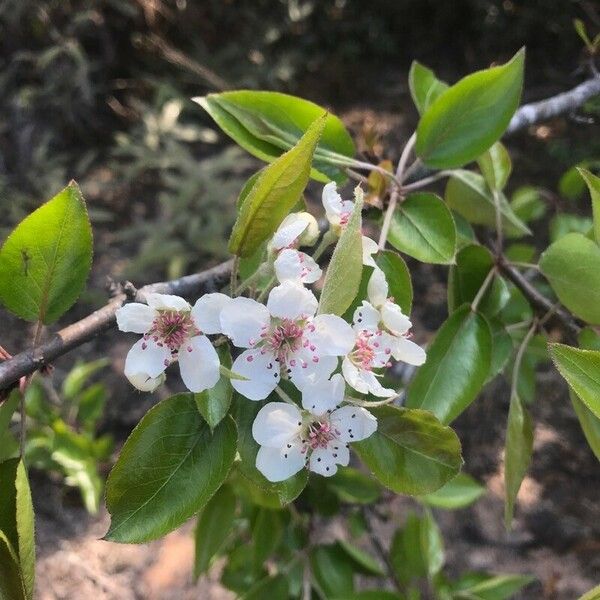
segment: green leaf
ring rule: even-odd
[[[469,306],[464,306],[454,312],[440,328],[434,340],[428,348],[426,362],[417,372],[408,390],[406,404],[407,408],[419,408],[431,411],[443,423],[449,423],[465,410],[473,401],[486,381],[490,370],[492,343],[490,328],[485,318],[477,312],[472,312]]]
[[[356,469],[349,467],[338,470],[334,476],[326,479],[327,485],[338,497],[343,502],[361,504],[371,504],[377,501],[380,496],[380,486],[369,477]]]
[[[265,508],[260,508],[256,514],[253,524],[251,536],[253,552],[252,558],[255,571],[259,572],[265,562],[275,551],[279,545],[282,539],[284,526],[281,517],[282,512]]]
[[[0,446],[1,448],[5,441],[5,436],[8,437],[10,422],[11,424],[12,417],[19,404],[20,398],[20,391],[15,389],[10,394],[7,399],[0,403]]]
[[[68,400],[74,400],[77,395],[81,392],[92,376],[99,370],[111,363],[108,359],[103,358],[89,362],[78,362],[70,371],[64,380],[62,386],[62,390],[64,397]]]
[[[354,569],[351,560],[343,550],[336,544],[320,545],[313,548],[310,554],[310,562],[312,569],[312,573],[320,588],[324,593],[326,598],[334,598],[353,593],[354,589],[353,576]]]
[[[84,200],[76,183],[72,182],[64,190],[25,218],[9,235],[0,251],[0,301],[13,313],[26,320],[49,324],[55,321],[73,305],[83,289],[91,266],[92,254],[92,233]]]
[[[577,316],[591,324],[600,325],[600,247],[591,240],[578,233],[569,233],[548,247],[540,258],[539,265],[542,272],[547,278],[560,301]]]
[[[267,598],[270,600],[290,600],[289,587],[287,578],[283,574],[279,574],[272,577],[265,578],[252,587],[247,593],[242,596],[242,600],[263,600]]]
[[[212,430],[217,426],[228,413],[231,402],[233,391],[230,381],[227,377],[222,376],[214,387],[200,393],[194,394],[194,398],[199,411]],[[228,345],[224,344],[216,349],[220,359],[220,364],[227,369],[231,370],[232,361]]]
[[[570,392],[570,398],[574,409],[585,437],[596,458],[600,461],[600,420],[578,397],[571,389]]]
[[[453,262],[456,249],[457,239],[456,227],[451,213],[442,200],[436,195],[432,193],[416,193],[408,196],[395,212],[391,224],[388,238],[390,243],[397,249],[423,262],[438,264],[447,264]]]
[[[0,532],[0,600],[28,600],[24,589],[18,562],[18,557],[4,533]]]
[[[259,472],[255,465],[256,457],[259,447],[252,435],[252,425],[259,411],[269,399],[263,402],[250,401],[234,392],[231,413],[238,427],[238,452],[241,460],[236,466],[242,476],[255,486],[278,499],[279,507],[288,504],[298,496],[306,486],[308,475],[305,469],[285,481],[278,483],[271,483]]]
[[[456,264],[450,267],[448,279],[448,308],[450,312],[466,303],[472,303],[489,273],[494,266],[494,258],[488,249],[479,245],[474,244],[463,247],[456,256]],[[504,280],[497,275],[480,302],[478,308],[481,312],[489,316],[494,316],[505,306],[510,297],[510,293]]]
[[[488,380],[490,380],[501,372],[505,367],[513,352],[513,340],[501,320],[497,318],[489,320],[490,329],[492,334],[492,353],[490,369]]]
[[[465,473],[459,473],[456,477],[451,480],[441,488],[430,494],[421,497],[419,500],[433,507],[452,510],[463,508],[469,506],[478,500],[485,493],[486,488],[473,479],[472,477]]]
[[[578,172],[585,181],[588,187],[591,196],[594,228],[594,236],[597,243],[600,243],[600,177],[596,176],[586,169],[578,168]]]
[[[325,109],[307,100],[276,92],[240,90],[209,95],[203,98],[193,99],[207,111],[223,131],[254,156],[266,161],[271,162],[297,143],[314,121],[323,115]],[[352,139],[342,123],[335,115],[327,114],[322,136],[315,154],[315,160],[311,175],[316,180],[326,182],[332,179],[341,182],[347,178],[335,161],[352,159],[355,153],[355,148]]]
[[[417,61],[413,61],[410,68],[408,78],[409,89],[413,100],[418,111],[422,115],[435,100],[444,92],[449,88],[448,84],[436,78],[434,72]]]
[[[396,530],[391,543],[389,558],[395,574],[400,583],[406,585],[418,578],[423,577],[427,574],[427,569],[426,558],[423,551],[421,529],[422,531],[422,520],[415,513],[410,512],[403,528]]]
[[[2,501],[0,505],[0,531],[4,536],[5,546],[12,550],[17,561],[25,597],[29,600],[33,598],[35,571],[34,515],[28,479],[26,471],[22,460],[16,458],[0,463],[0,490],[2,490]]]
[[[492,190],[503,190],[509,178],[512,168],[512,164],[510,156],[508,152],[502,143],[496,142],[477,159],[478,165],[488,187]]]
[[[176,528],[202,508],[225,481],[234,459],[236,450],[236,424],[230,419],[223,420],[212,433],[198,411],[192,394],[186,393],[173,396],[159,403],[145,415],[125,443],[119,457],[108,478],[106,493],[106,504],[111,516],[111,526],[105,538],[112,541],[131,543],[145,542],[162,536]]]
[[[346,310],[352,303],[358,292],[362,274],[362,236],[361,232],[362,220],[363,192],[358,186],[355,191],[355,202],[353,211],[346,227],[343,231],[336,246],[326,273],[319,304],[319,314],[326,314],[343,315]]]
[[[353,444],[354,449],[376,478],[386,487],[397,493],[413,495],[422,495],[432,492],[441,487],[458,473],[462,464],[460,443],[454,431],[450,428],[441,424],[431,413],[421,410],[383,406],[369,410],[378,418],[378,430],[367,439]]]
[[[195,544],[194,577],[196,579],[208,570],[212,559],[220,550],[232,529],[236,508],[236,497],[229,486],[223,485],[209,501],[199,515],[195,533]]]
[[[572,214],[562,213],[554,216],[551,220],[549,226],[550,241],[555,242],[570,233],[579,233],[591,239],[593,236],[593,220],[586,216],[581,216]]]
[[[496,196],[501,214],[503,227],[508,235],[512,236],[532,234],[530,230],[515,214],[505,196],[502,192],[492,193],[488,188],[482,176],[474,172],[463,170],[454,170],[448,181],[445,192],[445,199],[447,204],[471,223],[495,227],[496,219],[495,196]]]
[[[412,308],[413,290],[409,270],[401,256],[395,252],[390,250],[384,250],[378,252],[375,258],[375,263],[385,274],[389,289],[389,294],[406,315],[410,315]]]
[[[439,528],[432,515],[430,510],[426,509],[421,521],[421,533],[420,538],[421,546],[429,578],[433,577],[441,571],[445,560],[443,539]]]
[[[503,134],[519,104],[522,89],[525,53],[523,48],[506,64],[477,72],[464,78],[444,92],[432,103],[421,118],[417,129],[416,152],[426,165],[433,168],[452,168],[459,167],[475,159],[488,149]]]
[[[600,351],[584,350],[561,344],[555,343],[549,345],[550,354],[556,367],[581,400],[596,417],[600,418]]]
[[[479,575],[475,577],[466,576],[465,578],[469,583],[461,585],[455,585],[452,598],[456,600],[507,600],[512,597],[520,590],[534,581],[533,577],[525,575],[507,575]]]
[[[512,521],[516,499],[522,482],[531,461],[533,449],[533,425],[530,416],[516,392],[512,394],[510,402],[506,438],[504,475],[505,483],[505,526],[509,529]]]
[[[364,590],[350,594],[345,594],[342,596],[336,596],[335,600],[404,600],[404,597],[390,591],[378,589],[374,589],[372,590]]]
[[[272,235],[297,202],[308,182],[314,152],[326,121],[324,113],[320,118],[316,119],[295,146],[279,157],[271,164],[263,169],[242,204],[229,241],[229,251],[242,257],[249,257]]]
[[[347,541],[340,539],[337,544],[347,555],[352,561],[354,563],[355,571],[362,573],[366,575],[383,577],[385,573],[378,561],[366,552]]]
[[[596,600],[600,599],[600,585],[598,585],[593,588],[580,597],[579,600]]]
[[[545,214],[547,210],[547,206],[543,199],[539,190],[531,186],[523,186],[514,191],[510,204],[515,215],[523,222],[527,223],[542,218]]]

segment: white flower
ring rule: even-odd
[[[380,329],[392,335],[392,355],[395,359],[416,366],[422,365],[426,359],[426,354],[424,350],[409,339],[412,324],[408,317],[402,313],[401,308],[388,297],[388,286],[385,276],[382,270],[376,267],[369,281],[367,291],[370,302],[363,301],[363,305],[355,311],[353,322],[356,330],[360,331],[364,330],[375,331]]]
[[[312,246],[318,238],[319,232],[317,221],[310,213],[304,212],[298,212],[287,215],[280,225],[270,241],[269,246],[273,251],[280,251],[287,248],[297,248],[301,246]]]
[[[376,268],[377,266],[372,256],[374,254],[379,250],[378,244],[375,241],[368,237],[363,235],[362,238],[362,259],[363,265],[374,267]]]
[[[203,333],[217,333],[220,329],[220,322],[218,317],[220,310],[229,300],[224,294],[209,294],[200,299],[193,308],[184,299],[177,296],[152,293],[147,295],[147,304],[129,303],[117,310],[116,315],[118,327],[122,331],[143,334],[143,337],[130,349],[125,362],[125,374],[133,385],[143,391],[154,391],[164,380],[164,371],[173,361],[178,361],[183,382],[191,392],[200,392],[214,386],[220,378],[219,358],[212,344]]]
[[[290,378],[299,389],[312,379],[327,378],[336,369],[338,362],[337,357],[345,355],[353,345],[355,335],[350,325],[338,316],[324,314],[315,316],[318,304],[314,294],[309,290],[291,281],[285,281],[270,292],[266,306],[248,298],[240,297],[231,300],[222,310],[220,319],[223,333],[229,337],[235,346],[247,349],[234,360],[232,371],[248,378],[244,380],[232,379],[232,385],[237,391],[252,400],[263,400],[276,388],[282,374]]]
[[[313,283],[319,280],[322,275],[322,271],[314,259],[306,254],[294,249],[284,249],[279,255],[274,263],[275,274],[278,280],[282,283],[289,280],[301,284],[306,284]]]
[[[329,380],[321,380],[306,387],[302,395],[303,411],[293,405],[282,402],[272,402],[265,405],[258,413],[252,427],[253,437],[260,446],[256,459],[256,467],[271,483],[286,480],[306,466],[312,471],[325,476],[333,476],[337,471],[337,465],[347,466],[349,462],[349,443],[366,439],[377,430],[377,419],[364,408],[348,405],[336,409],[343,400],[344,390],[344,380],[338,373]]]

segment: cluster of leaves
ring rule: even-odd
[[[399,252],[383,249],[388,241],[396,250],[424,262],[449,265],[448,316],[428,348],[428,358],[406,388],[404,406],[376,403],[368,394],[359,399],[378,420],[377,432],[353,446],[369,474],[349,467],[330,480],[310,478],[305,470],[283,482],[270,484],[256,467],[257,446],[251,427],[264,402],[250,402],[234,392],[227,367],[216,386],[199,394],[185,393],[169,397],[151,408],[128,438],[107,481],[106,503],[112,519],[106,540],[135,543],[157,539],[198,514],[196,575],[206,571],[214,554],[225,551],[229,557],[222,582],[245,597],[298,597],[313,590],[322,598],[369,597],[369,592],[354,592],[354,574],[387,575],[397,583],[392,598],[417,597],[419,582],[425,577],[440,598],[506,598],[529,582],[527,577],[477,574],[450,581],[443,575],[443,543],[429,507],[395,534],[386,569],[353,543],[339,540],[333,544],[315,543],[310,534],[314,508],[337,515],[343,502],[358,535],[368,518],[356,506],[371,504],[390,492],[418,497],[425,506],[452,507],[468,505],[481,491],[469,478],[456,479],[462,465],[460,443],[450,424],[474,401],[488,381],[503,372],[512,378],[505,456],[506,522],[511,522],[518,491],[532,455],[533,427],[525,404],[540,346],[544,354],[548,335],[545,326],[555,309],[539,316],[525,291],[504,277],[503,265],[519,268],[521,262],[504,254],[504,239],[529,235],[528,222],[537,216],[536,202],[522,192],[508,200],[504,192],[511,170],[510,156],[498,141],[518,106],[523,79],[524,51],[507,63],[469,75],[450,87],[417,63],[410,72],[410,89],[421,116],[417,130],[404,149],[395,177],[385,171],[391,198],[383,222],[377,264],[385,273],[395,298],[409,309],[412,298],[411,276]],[[308,179],[343,182],[349,173],[378,167],[355,160],[354,144],[340,120],[310,102],[277,93],[240,91],[209,95],[199,101],[219,126],[241,146],[267,163],[243,188],[228,249],[235,255],[231,292],[238,288],[237,271],[245,273],[248,295],[264,295],[272,283],[261,281],[267,242],[287,215],[299,204]],[[17,316],[44,324],[52,323],[72,305],[83,288],[91,264],[91,233],[85,207],[77,186],[73,184],[25,219],[7,238],[0,252],[0,301]],[[598,326],[599,260],[600,180],[588,171],[581,172],[593,196],[592,232],[570,233],[554,241],[539,259],[539,272],[548,280],[529,284],[540,294],[554,294],[576,318]],[[594,329],[582,330],[581,348],[550,343],[549,353],[572,389],[576,411],[594,452],[599,446],[600,350]],[[366,297],[369,269],[363,270],[360,229],[362,219],[359,202],[331,257],[320,298],[320,311],[343,316]],[[1,463],[17,493],[16,510],[10,509],[3,531],[9,567],[18,577],[8,580],[15,598],[31,597],[31,573],[28,530],[19,508],[26,479],[21,461]],[[479,225],[496,230],[494,251],[479,242]],[[420,190],[440,178],[448,178],[444,198]],[[408,171],[415,173],[420,163],[438,173],[403,184]],[[512,247],[511,255],[529,252],[523,245]],[[229,361],[227,345],[219,352],[226,367]],[[406,159],[413,150],[417,159],[407,168]],[[386,591],[376,590],[373,597],[385,597]],[[475,161],[478,171],[463,169]],[[289,389],[290,402],[299,401]]]

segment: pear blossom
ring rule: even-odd
[[[250,298],[238,297],[231,300],[225,305],[220,315],[221,331],[231,339],[234,346],[246,349],[233,361],[232,370],[247,380],[232,379],[232,385],[241,394],[252,400],[261,400],[267,397],[276,387],[282,375],[290,380],[300,389],[311,380],[329,377],[338,365],[338,357],[347,354],[353,345],[355,334],[350,325],[339,316],[324,314],[315,316],[318,305],[317,299],[311,291],[287,279],[270,292],[266,306]]]
[[[302,284],[309,284],[318,281],[322,275],[322,270],[313,258],[304,253],[294,249],[283,249],[273,264],[278,281],[282,283],[287,280]]]
[[[269,243],[269,248],[274,251],[277,252],[287,248],[297,248],[301,246],[312,246],[318,238],[319,232],[317,221],[309,212],[297,212],[287,215],[278,228]]]
[[[124,371],[126,376],[133,385],[143,391],[154,391],[165,379],[164,371],[173,362],[178,361],[182,379],[187,388],[193,392],[200,392],[214,386],[220,378],[219,358],[213,346],[205,334],[220,332],[219,314],[221,309],[230,299],[222,294],[208,294],[197,301],[193,308],[182,297],[153,293],[147,295],[147,304],[137,303],[129,303],[117,310],[116,315],[118,327],[122,331],[143,334],[142,338],[132,346],[126,358]]]
[[[340,235],[343,230],[346,226],[354,209],[354,202],[349,200],[343,200],[337,191],[337,186],[335,182],[330,182],[324,186],[322,193],[322,201],[330,227],[336,235]],[[362,248],[363,264],[369,266],[375,267],[376,265],[372,255],[378,251],[378,244],[369,237],[362,235]]]
[[[343,401],[345,384],[341,374],[336,374],[329,380],[319,380],[308,385],[302,392],[302,410],[297,406],[283,402],[270,402],[259,410],[252,427],[253,437],[260,446],[256,459],[256,467],[271,483],[286,480],[305,467],[312,471],[327,477],[336,474],[338,465],[345,466],[349,464],[349,443],[366,439],[377,430],[377,419],[364,408],[351,405],[339,406]]]

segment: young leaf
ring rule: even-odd
[[[389,241],[395,248],[423,262],[438,264],[447,264],[453,262],[456,249],[457,239],[455,223],[450,211],[439,197],[431,193],[417,193],[409,195],[394,214],[389,231]]]
[[[440,572],[445,562],[444,545],[442,536],[438,526],[429,509],[426,509],[421,524],[421,546],[427,569],[428,576],[431,578]]]
[[[478,500],[485,492],[487,489],[476,481],[466,473],[459,473],[456,477],[451,480],[441,488],[430,494],[420,497],[419,500],[433,507],[445,509],[459,509],[469,506]]]
[[[30,600],[26,595],[22,580],[16,553],[4,533],[0,530],[0,598],[3,600]]]
[[[501,137],[519,104],[522,88],[525,52],[523,48],[506,64],[477,72],[464,78],[444,92],[432,103],[422,116],[417,129],[416,153],[427,166],[434,168],[452,168],[459,167],[475,159],[479,156]]]
[[[385,275],[389,288],[389,294],[406,315],[410,315],[412,309],[413,289],[409,271],[403,258],[395,252],[390,250],[384,250],[377,253],[375,259],[376,265],[382,270]]]
[[[319,304],[319,314],[326,314],[343,315],[356,296],[360,286],[362,271],[362,239],[361,228],[362,220],[363,192],[358,186],[355,191],[355,203],[353,212],[336,246],[326,273]]]
[[[549,344],[550,354],[556,367],[580,399],[596,417],[600,419],[600,351],[584,350],[557,343]]]
[[[370,437],[360,442],[354,443],[353,447],[361,459],[383,485],[397,493],[413,495],[423,495],[437,490],[457,474],[462,464],[460,442],[452,429],[443,425],[432,415],[426,411],[386,406],[369,409],[378,419],[378,430]]]
[[[445,192],[445,199],[447,204],[471,223],[485,225],[489,227],[495,227],[496,219],[496,200],[493,193],[489,190],[482,176],[474,172],[463,170],[455,170],[448,181]],[[505,232],[511,236],[530,235],[532,231],[515,214],[503,193],[498,191],[496,195]]]
[[[229,378],[222,375],[217,384],[213,387],[200,393],[194,394],[195,401],[199,411],[212,430],[216,427],[227,414],[231,403],[233,391]],[[232,363],[230,352],[227,345],[223,345],[217,348],[221,366],[226,369],[230,370]]]
[[[512,521],[516,499],[522,482],[530,463],[533,450],[533,425],[529,414],[517,394],[513,393],[510,402],[507,427],[505,453],[504,477],[505,481],[505,527],[509,529]]]
[[[464,582],[458,581],[452,588],[453,593],[452,598],[470,600],[507,600],[514,597],[517,592],[534,581],[533,577],[525,575],[516,575],[504,574],[496,575],[478,574],[474,577],[468,574],[463,577]]]
[[[274,162],[263,169],[240,207],[239,214],[233,228],[229,243],[229,251],[242,257],[249,257],[270,237],[298,201],[308,182],[314,152],[326,121],[326,115],[315,120],[295,146],[277,158]]]
[[[600,247],[590,239],[578,233],[569,233],[549,246],[541,256],[539,263],[540,269],[549,281],[553,289],[562,303],[577,316],[591,324],[600,325]]]
[[[428,108],[441,94],[447,90],[449,86],[445,82],[438,80],[433,71],[421,64],[417,61],[413,61],[409,70],[408,83],[411,96],[420,115],[422,115]]]
[[[512,170],[512,164],[510,156],[508,152],[502,143],[496,142],[477,159],[478,165],[488,187],[492,190],[500,191],[504,188]]]
[[[209,95],[203,98],[194,98],[196,102],[206,110],[224,132],[250,153],[267,162],[272,162],[284,152],[294,146],[314,121],[324,114],[325,109],[307,100],[276,92],[242,90]],[[315,153],[315,161],[310,176],[321,182],[327,182],[331,179],[341,182],[346,179],[344,172],[335,164],[336,160],[350,159],[356,154],[353,141],[343,124],[335,115],[327,114],[322,135]]]
[[[166,399],[148,411],[125,443],[120,455],[107,480],[106,493],[106,504],[111,516],[111,526],[104,539],[128,543],[139,543],[158,538],[173,530],[202,508],[226,479],[236,454],[236,427],[232,419],[224,419],[212,433],[199,413],[192,394],[184,393]]]
[[[494,266],[494,259],[490,251],[485,247],[475,244],[464,246],[456,255],[456,264],[450,267],[448,278],[448,308],[450,313],[465,303],[472,303],[490,271]],[[479,304],[479,309],[484,315],[492,316],[498,313],[506,304],[511,296],[506,284],[501,277],[496,276]]]
[[[600,244],[600,177],[596,176],[589,171],[583,168],[577,168],[578,172],[585,181],[588,187],[591,196],[594,228],[594,235],[596,242]]]
[[[236,505],[235,495],[229,486],[224,485],[214,495],[199,515],[195,533],[195,545],[194,578],[196,579],[208,570],[212,559],[223,545],[232,527],[235,515]]]
[[[91,266],[92,254],[92,234],[86,207],[79,188],[75,182],[71,182],[64,190],[25,218],[11,233],[0,250],[0,301],[13,313],[26,320],[49,324],[55,321],[73,305],[83,289]]]
[[[596,458],[600,461],[600,420],[579,398],[571,389],[570,392],[570,398],[574,409],[585,437]]]
[[[580,597],[578,600],[598,600],[600,597],[600,585],[598,585],[593,588]]]
[[[487,379],[490,369],[492,340],[488,323],[479,313],[471,311],[469,306],[463,306],[452,314],[442,326],[427,351],[427,361],[417,372],[409,388],[406,403],[407,408],[419,408],[430,411],[444,424],[449,423],[465,410],[475,398]]]
[[[342,549],[351,560],[354,563],[355,571],[366,575],[383,577],[385,574],[380,564],[369,554],[351,543],[341,539],[337,541],[337,546]]]
[[[14,556],[17,560],[25,598],[29,600],[33,598],[35,571],[34,515],[28,479],[26,471],[22,460],[16,458],[0,463],[0,489],[2,493],[0,505],[0,531],[5,539],[5,545],[14,552]]]

